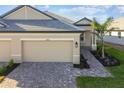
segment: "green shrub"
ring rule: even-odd
[[[14,60],[12,59],[11,59],[8,64],[7,66],[0,67],[0,75],[2,75],[6,73],[9,69],[11,69],[14,64]]]
[[[14,61],[15,60],[11,59],[8,64],[7,67],[8,68],[12,67],[14,65]]]
[[[0,67],[0,75],[1,75],[7,71],[7,69],[4,65],[3,67]]]
[[[3,68],[4,67],[0,67],[0,74],[4,73],[2,72]]]

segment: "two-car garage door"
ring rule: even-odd
[[[39,41],[33,40],[35,41],[30,40],[32,41],[28,40],[30,41],[23,41],[22,44],[22,61],[25,62],[72,62],[73,60],[73,56],[72,58],[73,52],[73,42],[71,41],[61,41],[63,40],[58,41],[54,40],[56,41]],[[11,50],[12,46],[11,45],[11,41],[2,40],[4,41],[0,41],[0,62],[8,62],[11,58],[12,53]]]
[[[73,49],[73,45],[72,41],[23,41],[22,46],[22,53],[23,61],[26,62],[72,62]]]

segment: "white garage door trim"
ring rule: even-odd
[[[34,42],[36,41],[38,43],[40,40],[41,42],[45,42],[46,41],[47,43],[50,43],[55,41],[55,44],[57,42],[57,43],[63,42],[64,43],[64,40],[65,42],[69,42],[68,44],[70,43],[71,45],[69,45],[69,49],[67,50],[72,51],[70,52],[71,53],[70,56],[71,56],[71,59],[69,58],[71,60],[71,62],[73,62],[73,41],[75,40],[71,38],[68,38],[66,39],[66,38],[59,38],[58,40],[57,38],[49,38],[49,39],[46,39],[46,38],[35,38],[35,39],[32,39],[32,38],[24,38],[20,40],[22,41],[22,58],[24,62],[31,62],[31,60],[30,61],[27,61],[27,60],[25,61],[25,57],[24,56],[25,56],[25,52],[27,51],[24,49],[25,46],[24,46],[24,42],[28,42],[29,40],[30,42],[33,41]],[[47,61],[46,60],[37,61],[37,62],[53,62],[52,60],[49,59],[47,59]],[[58,62],[67,62],[63,60]],[[65,60],[67,60],[67,58]],[[62,47],[60,48],[61,49]],[[61,41],[59,42],[59,41]],[[54,61],[54,62],[56,62]],[[70,42],[71,42],[71,43]],[[53,53],[54,54],[54,53]],[[69,53],[68,53],[69,54]],[[46,57],[46,56],[45,56]],[[55,60],[55,59],[54,59]],[[49,60],[49,61],[48,61]],[[70,62],[70,61],[69,62]]]
[[[2,43],[2,46],[0,45],[0,48],[4,48],[2,49],[0,49],[0,54],[1,52],[0,57],[0,62],[8,62],[10,60],[11,56],[11,40],[13,39],[7,38],[0,38],[0,43],[2,42],[3,43],[7,42],[6,43],[4,46]],[[7,44],[8,42],[8,46]]]
[[[0,41],[11,41],[13,39],[9,38],[0,38]]]
[[[32,38],[34,39],[30,38],[23,38],[19,40],[24,41],[41,41],[52,40],[56,41],[54,40],[59,41],[63,40],[62,41],[64,40],[65,41],[74,41],[74,39],[72,38]]]

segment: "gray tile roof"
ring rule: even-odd
[[[48,16],[52,18],[51,20],[45,19],[47,20],[17,20],[1,19],[5,16],[25,6],[19,6],[14,9],[2,15],[2,17],[0,19],[1,26],[0,28],[0,32],[6,32],[4,31],[8,32],[12,31],[17,32],[27,32],[34,31],[32,32],[40,31],[38,32],[49,31],[54,31],[52,32],[56,31],[61,32],[67,31],[67,32],[71,31],[70,32],[84,31],[87,29],[80,28],[74,25],[73,26],[73,21],[70,21],[72,20],[66,18],[50,12],[44,12],[34,8],[31,6],[26,6],[29,7],[39,12]],[[2,26],[5,25],[4,27]]]
[[[61,21],[67,22],[72,24],[75,23],[74,21],[63,16],[53,13],[49,11],[45,11],[45,13]]]
[[[1,17],[0,19],[0,28],[4,28],[8,26],[7,25]]]
[[[90,26],[92,22],[93,21],[85,17],[83,18],[78,21],[74,23],[74,25],[79,26]]]
[[[80,31],[81,29],[75,26],[62,22],[58,20],[4,20],[4,21],[8,26],[4,28],[1,28],[0,31]]]

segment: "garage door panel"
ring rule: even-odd
[[[72,62],[72,42],[70,41],[24,41],[23,44],[23,60],[26,62]]]
[[[10,54],[11,46],[11,42],[9,41],[0,41],[0,62],[8,62],[10,59]]]

